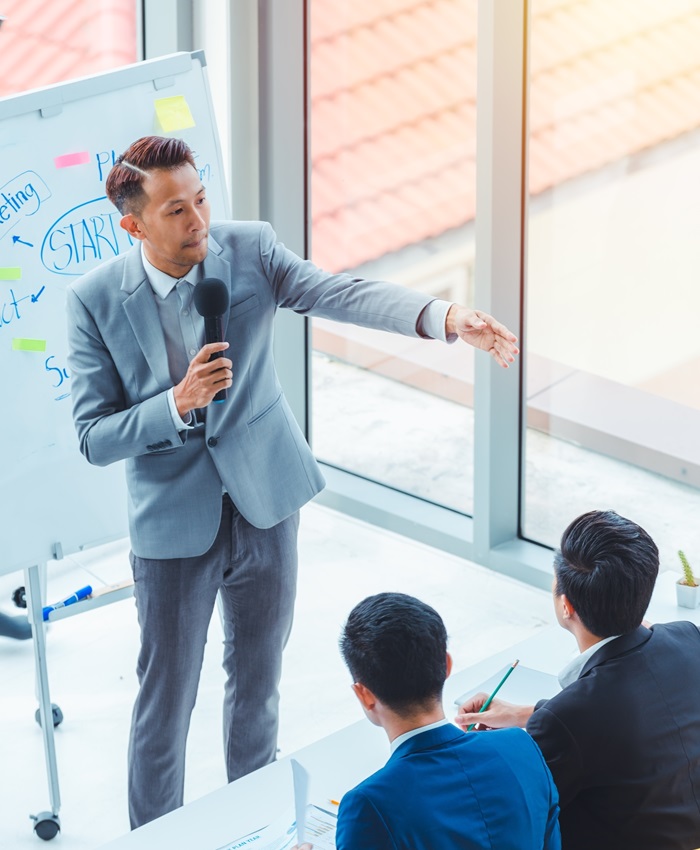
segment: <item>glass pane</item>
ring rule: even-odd
[[[527,326],[527,416],[524,535],[554,546],[567,523],[582,511],[609,507],[645,526],[661,546],[664,567],[678,570],[677,549],[684,548],[700,568],[700,381],[700,336],[696,331],[700,300],[697,276],[700,265],[700,65],[700,1],[617,0],[534,0],[532,7]]]
[[[0,10],[5,19],[0,30],[0,97],[95,73],[137,61],[136,0],[60,0],[5,0]]]
[[[361,277],[388,279],[439,297],[471,305],[474,251],[476,22],[476,0],[371,0],[314,0],[309,5],[311,20],[311,170],[312,260],[331,272],[350,270]],[[465,346],[405,338],[315,319],[313,323],[313,445],[319,459],[469,514],[472,501],[472,351]]]

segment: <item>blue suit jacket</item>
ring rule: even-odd
[[[386,282],[357,280],[346,274],[330,275],[279,244],[269,224],[258,222],[213,222],[202,275],[222,279],[230,289],[230,310],[223,323],[234,376],[226,403],[209,405],[205,427],[178,433],[168,408],[167,391],[172,386],[164,337],[152,289],[147,279],[139,245],[88,273],[69,288],[67,299],[73,414],[82,452],[92,464],[103,465],[126,459],[130,534],[133,553],[145,558],[192,557],[206,552],[214,540],[220,521],[222,483],[242,515],[254,526],[267,529],[289,516],[319,492],[325,482],[287,403],[276,374],[273,356],[273,319],[278,308],[417,337],[417,319],[431,297]]]
[[[548,768],[537,746],[526,732],[520,729],[465,733],[450,724],[415,735],[400,745],[384,767],[345,795],[341,801],[336,841],[338,850],[488,850],[557,850],[561,847],[558,820],[558,795]]]

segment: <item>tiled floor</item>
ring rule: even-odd
[[[300,537],[301,566],[295,627],[285,657],[282,687],[280,749],[284,755],[362,717],[337,651],[337,636],[349,608],[367,595],[384,590],[400,590],[420,597],[436,607],[444,617],[457,670],[529,636],[553,620],[550,595],[472,564],[313,504],[303,510]],[[126,832],[126,752],[131,708],[136,691],[135,664],[139,637],[132,599],[51,624],[48,631],[48,657],[52,699],[66,716],[56,735],[61,798],[62,832],[49,847],[94,848]],[[50,808],[41,733],[35,719],[32,643],[0,638],[0,850],[40,846],[27,815]],[[189,737],[186,800],[195,799],[225,783],[221,746],[221,627],[216,615],[212,621],[199,692]],[[95,587],[128,578],[127,542],[121,541],[51,565],[47,598],[58,598],[89,582]],[[8,599],[13,589],[24,582],[21,573],[0,577],[0,611],[17,614]]]

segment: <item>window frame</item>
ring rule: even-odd
[[[241,0],[230,7],[222,27],[228,39],[229,108],[224,134],[232,138],[230,163],[233,186],[249,186],[242,196],[232,193],[234,216],[269,220],[282,241],[300,256],[310,256],[310,178],[308,70],[309,2],[281,4],[275,0]],[[522,353],[513,367],[503,371],[485,355],[476,357],[475,400],[474,518],[469,517],[326,464],[321,464],[328,485],[316,501],[345,513],[476,562],[533,585],[549,589],[552,577],[551,548],[521,538],[522,466],[524,415],[525,357]],[[528,0],[501,0],[479,4],[477,52],[478,79],[477,130],[476,304],[514,329],[524,347],[524,295],[526,291],[528,23]],[[275,348],[280,379],[292,409],[313,448],[310,320],[282,310],[275,324]],[[193,10],[192,0],[178,0],[177,22]],[[178,41],[177,26],[171,27],[170,42],[177,49],[192,49]],[[147,10],[164,4],[167,0],[143,0]],[[257,200],[255,190],[246,174],[257,179]],[[194,4],[195,31],[199,15]],[[206,38],[195,46],[207,48]],[[257,92],[254,105],[249,92]],[[241,30],[249,36],[243,44]]]

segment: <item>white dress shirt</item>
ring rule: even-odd
[[[611,641],[616,639],[620,635],[615,635],[601,640],[576,656],[562,669],[558,675],[558,679],[562,689],[566,687],[578,679],[586,663],[598,650]]]
[[[155,301],[164,335],[171,377],[175,385],[183,376],[178,374],[200,349],[204,343],[204,320],[193,307],[192,298],[194,287],[201,277],[201,265],[194,266],[184,278],[177,279],[154,267],[147,258],[142,243],[141,250],[142,260],[147,277],[155,296]],[[170,388],[167,395],[169,407],[174,424],[178,430],[184,430],[194,427],[195,422],[191,410],[184,421],[179,414],[174,397],[174,388]],[[176,290],[178,302],[173,304],[172,290]]]
[[[404,742],[416,735],[423,732],[434,729],[447,724],[451,722],[444,718],[442,720],[416,728],[404,733],[396,738],[391,743],[390,752],[393,754],[398,747]]]

